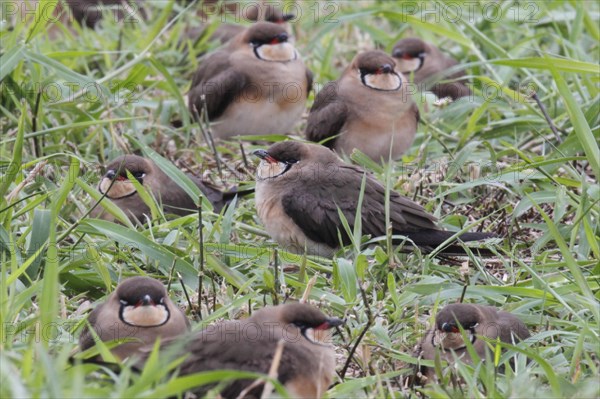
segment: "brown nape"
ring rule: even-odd
[[[166,289],[162,283],[152,278],[140,276],[132,277],[125,280],[119,285],[116,291],[116,294],[119,299],[125,300],[131,303],[136,303],[138,299],[142,298],[143,296],[148,295],[157,303],[167,295]]]
[[[257,3],[253,3],[244,8],[245,14],[245,18],[251,21],[257,21],[262,20],[275,23],[282,23],[290,20],[296,17],[294,14],[284,14],[281,9],[269,4],[263,5]]]
[[[282,309],[281,319],[284,323],[311,328],[318,328],[316,327],[329,328],[334,327],[343,323],[342,319],[333,318],[329,318],[319,310],[315,308],[302,303],[288,303]]]
[[[466,328],[476,324],[480,321],[481,315],[476,305],[468,304],[464,304],[450,304],[444,307],[436,316],[436,327],[441,331],[443,324],[456,324],[457,322]]]
[[[397,42],[392,51],[392,54],[394,57],[401,58],[405,55],[412,57],[416,57],[423,53],[427,53],[427,44],[422,40],[418,38],[405,38]]]
[[[307,146],[300,142],[294,141],[285,141],[272,145],[268,150],[268,154],[278,161],[283,162],[289,162],[293,163],[307,159],[311,157],[310,151],[311,147],[307,147]],[[333,153],[331,155],[335,156]]]
[[[374,73],[379,70],[384,66],[387,65],[391,66],[391,70],[392,72],[396,65],[396,63],[393,58],[388,55],[384,52],[379,50],[375,50],[371,51],[367,51],[359,54],[355,59],[353,63],[354,67],[369,73]]]
[[[286,29],[282,26],[274,23],[261,21],[263,22],[258,22],[249,27],[244,36],[243,41],[247,43],[270,43],[274,39],[282,35],[287,35]]]
[[[145,158],[135,155],[125,155],[117,158],[111,162],[106,166],[106,170],[114,172],[116,176],[120,176],[127,177],[127,171],[134,175],[141,172],[144,173],[148,173],[152,169],[149,163]]]

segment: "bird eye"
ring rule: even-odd
[[[454,332],[458,332],[459,330],[454,324],[448,323],[443,323],[441,327],[441,330],[447,333]]]

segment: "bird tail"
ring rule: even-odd
[[[395,233],[406,236],[425,253],[430,253],[443,243],[456,234],[455,232],[439,230],[426,230],[417,232]],[[456,243],[461,242],[479,241],[491,238],[497,238],[497,234],[491,233],[468,232],[460,235],[448,245],[439,250],[437,255],[448,256],[466,256],[468,254],[464,247]],[[477,247],[468,247],[474,254],[487,257],[495,255],[489,249]]]
[[[253,186],[252,188],[239,190],[237,189],[239,188],[235,188],[223,193],[223,200],[227,203],[231,202],[235,196],[240,197],[245,196],[251,194],[255,192],[255,188]]]
[[[254,193],[255,191],[254,186],[253,188],[238,190],[237,187],[225,192],[218,191],[220,196],[219,200],[211,201],[213,204],[215,212],[220,213],[221,210],[232,202],[235,197],[241,198],[240,197]]]

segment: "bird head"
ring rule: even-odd
[[[248,20],[255,21],[263,20],[266,21],[279,24],[283,24],[295,18],[295,14],[289,13],[283,13],[282,10],[270,4],[262,5],[256,4],[249,4],[246,11],[246,17]]]
[[[416,38],[405,38],[397,42],[392,51],[392,55],[398,62],[398,67],[401,72],[406,74],[418,71],[423,65],[429,50],[427,43],[420,39]]]
[[[116,199],[128,197],[136,193],[135,187],[129,178],[128,173],[141,184],[144,184],[144,180],[151,171],[151,167],[148,160],[136,155],[125,155],[117,158],[107,166],[107,170],[100,182],[98,188],[101,193],[112,199]]]
[[[434,345],[441,346],[446,350],[454,349],[455,350],[466,346],[461,331],[461,327],[471,343],[474,343],[476,336],[476,327],[481,323],[481,314],[476,306],[471,304],[464,304],[452,304],[448,305],[441,310],[436,317],[436,328],[434,340]]]
[[[169,320],[170,312],[166,303],[167,299],[167,294],[163,284],[156,280],[148,277],[137,276],[124,280],[117,288],[116,293],[116,297],[119,303],[119,317],[127,325],[138,327],[157,327],[163,325]]]
[[[296,49],[290,41],[291,39],[285,28],[279,24],[268,22],[258,22],[247,29],[242,38],[243,42],[248,44],[252,49],[257,58],[264,61],[279,62],[286,62],[295,60],[299,57]]]
[[[252,154],[262,159],[257,169],[257,181],[275,181],[285,176],[291,179],[301,179],[303,175],[298,175],[302,169],[306,171],[304,178],[319,178],[319,172],[330,177],[332,174],[336,173],[340,160],[335,153],[328,148],[317,144],[300,142],[300,141],[287,140],[274,144],[266,150],[263,149],[254,151]]]
[[[362,52],[356,56],[351,65],[351,68],[357,71],[363,85],[372,89],[380,91],[398,91],[402,86],[402,79],[396,70],[396,63],[393,58],[383,52],[378,50]]]
[[[279,320],[284,324],[289,336],[293,338],[294,334],[290,334],[292,329],[296,330],[302,337],[312,343],[317,344],[327,339],[326,331],[344,324],[344,320],[334,317],[329,317],[315,307],[302,303],[288,303],[274,308],[278,315]]]

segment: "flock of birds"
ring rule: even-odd
[[[357,148],[378,163],[397,160],[412,144],[420,117],[408,84],[427,82],[458,63],[434,46],[417,38],[400,39],[390,55],[378,50],[359,52],[337,80],[326,84],[316,97],[308,116],[305,135],[308,142],[286,140],[252,153],[260,158],[254,190],[225,192],[190,175],[218,213],[235,197],[255,193],[256,213],[271,237],[286,251],[330,257],[351,240],[339,214],[354,228],[355,214],[360,210],[363,235],[386,236],[386,188],[362,169],[344,161],[336,154],[349,154]],[[163,283],[147,277],[134,277],[122,281],[110,296],[90,313],[87,327],[79,339],[82,351],[94,347],[97,340],[108,341],[135,338],[112,347],[112,353],[120,359],[133,358],[139,368],[152,351],[156,339],[161,337],[161,352],[185,357],[179,368],[180,376],[208,370],[229,369],[268,373],[274,363],[278,366],[275,374],[293,398],[319,398],[333,382],[336,356],[326,332],[341,325],[343,320],[327,316],[309,304],[291,303],[264,308],[243,321],[227,321],[191,334],[189,319],[169,298]],[[208,118],[213,136],[220,141],[238,135],[263,135],[287,133],[301,120],[313,78],[292,41],[286,23],[291,17],[268,5],[249,18],[257,22],[247,27],[223,24],[212,35],[223,45],[201,59],[188,94],[189,111],[199,121],[202,114]],[[483,360],[495,340],[513,344],[530,336],[526,325],[515,316],[492,307],[469,304],[449,304],[437,313],[435,325],[423,338],[414,355],[427,360],[442,359],[451,364],[457,360],[473,362],[468,346],[472,346]],[[159,200],[166,213],[181,215],[196,211],[195,201],[151,160],[135,155],[124,155],[110,163],[98,186],[101,193],[125,212],[134,222],[142,223],[151,212],[137,193],[135,179]],[[493,233],[477,232],[456,233],[438,228],[435,218],[421,206],[392,190],[389,194],[389,215],[394,241],[408,251],[415,247],[435,255],[458,256],[473,253],[485,257],[493,254],[488,248],[464,246],[464,242],[496,237]],[[439,97],[458,98],[472,94],[458,72],[428,87]],[[260,397],[264,385],[247,379],[230,383],[220,392],[223,398]],[[99,20],[77,6],[103,3],[118,4],[120,0],[68,1],[81,23],[93,27]],[[100,205],[92,211],[92,216],[115,221],[114,215]],[[422,367],[418,370],[430,382],[436,381],[435,367]],[[196,389],[195,394],[206,394],[206,387]],[[197,35],[202,32],[191,29],[187,33]]]

